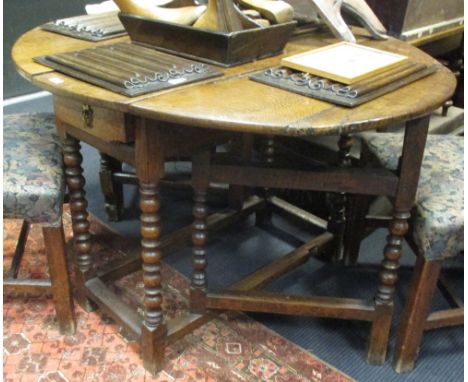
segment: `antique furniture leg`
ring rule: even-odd
[[[375,299],[375,317],[372,325],[368,353],[368,362],[372,364],[381,364],[385,361],[392,316],[394,307],[393,298],[398,276],[399,260],[402,254],[402,242],[408,230],[408,220],[410,216],[410,211],[414,203],[429,123],[429,117],[423,117],[406,123],[405,134],[402,155],[400,163],[400,177],[394,203],[393,219],[390,223],[387,244],[384,249],[384,258],[379,276],[379,282]]]
[[[71,212],[74,243],[76,254],[75,265],[75,276],[76,296],[79,304],[88,312],[94,310],[95,306],[87,297],[85,283],[91,277],[92,269],[91,242],[91,238],[89,230],[90,226],[88,221],[87,202],[84,189],[85,181],[81,165],[82,161],[82,156],[80,152],[80,144],[77,139],[67,134],[64,139],[63,151],[64,155],[65,172],[68,189],[70,208]]]
[[[7,278],[16,279],[18,275],[19,269],[20,264],[24,254],[26,244],[30,229],[30,224],[27,220],[23,220],[22,226],[20,232],[12,261],[10,268],[7,273]]]
[[[463,138],[455,136],[442,136],[432,135],[427,138],[418,189],[418,196],[413,210],[412,223],[406,239],[413,251],[417,256],[417,261],[413,271],[412,281],[399,324],[394,360],[394,367],[397,372],[407,372],[413,369],[421,343],[424,331],[443,327],[463,324],[463,301],[456,296],[440,274],[441,264],[445,259],[457,256],[463,249],[463,231],[464,227],[463,204]],[[362,135],[363,148],[374,156],[381,166],[389,170],[398,172],[399,166],[397,158],[401,150],[401,134],[389,133],[382,134],[371,133]],[[429,311],[434,290],[437,284],[450,306],[448,309]],[[369,217],[365,219],[374,226],[385,219],[379,217]],[[439,186],[443,178],[443,187]]]
[[[209,171],[210,151],[201,151],[193,156],[193,162],[197,164],[193,169],[193,178],[194,200],[193,215],[194,217],[192,239],[193,249],[193,257],[192,262],[193,272],[190,290],[190,296],[191,312],[203,314],[205,310],[206,286],[207,287],[205,270],[207,265],[206,260],[206,252],[205,248],[207,241],[207,192],[209,185]]]
[[[441,268],[442,261],[426,261],[424,257],[418,255],[413,275],[412,281],[410,286],[406,304],[401,318],[397,336],[396,351],[394,358],[394,367],[397,372],[412,371],[422,339],[426,320],[429,314],[433,294],[437,286],[437,283]]]
[[[136,171],[139,181],[141,218],[141,246],[143,278],[145,294],[144,299],[144,306],[145,312],[141,330],[142,357],[145,369],[155,374],[162,368],[166,343],[167,331],[162,309],[162,299],[161,262],[162,254],[160,248],[160,218],[159,214],[160,202],[158,193],[159,181],[164,172],[164,160],[158,126],[149,126],[149,122],[144,119],[140,119],[136,128]]]
[[[64,237],[63,226],[58,227],[43,227],[43,234],[48,262],[51,281],[51,286],[60,332],[64,334],[75,334],[75,322],[72,297],[70,281],[68,275],[65,250],[65,241]]]
[[[266,166],[270,166],[274,163],[275,157],[275,140],[274,136],[268,135],[270,136],[261,137],[261,145],[260,149],[261,153],[261,159],[262,163]],[[255,224],[258,226],[263,226],[271,224],[272,216],[272,212],[271,207],[266,203],[264,208],[260,210],[256,214],[256,219]],[[272,196],[271,190],[267,188],[263,188],[263,196],[265,200]]]
[[[121,182],[116,182],[113,178],[113,174],[122,170],[122,163],[102,152],[100,152],[101,159],[100,164],[100,170],[99,174],[100,178],[101,189],[105,198],[105,206],[108,218],[108,220],[116,222],[120,220],[123,208],[123,186]]]
[[[344,259],[343,246],[343,242],[345,234],[346,218],[347,213],[346,210],[347,199],[346,195],[343,191],[342,193],[331,193],[331,207],[330,218],[327,229],[335,235],[334,243],[331,248],[332,248],[331,260],[334,262],[344,261],[345,263],[349,263],[349,259]],[[351,136],[347,134],[341,134],[338,143],[339,152],[338,150],[338,167],[347,168],[351,167],[351,157],[350,152],[353,142],[353,140]]]

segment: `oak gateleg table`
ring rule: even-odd
[[[372,325],[369,344],[368,361],[378,364],[384,362],[393,308],[393,301],[403,237],[408,228],[408,219],[413,205],[428,128],[429,114],[450,97],[455,88],[455,77],[441,66],[435,74],[353,109],[344,108],[250,81],[248,75],[257,70],[278,65],[281,55],[222,70],[225,76],[137,97],[129,98],[59,73],[34,62],[32,57],[87,48],[97,45],[128,41],[126,36],[99,43],[91,43],[36,29],[23,34],[14,45],[12,55],[18,71],[28,80],[40,88],[53,92],[57,128],[64,141],[63,149],[76,253],[76,297],[80,305],[89,311],[98,306],[127,330],[140,337],[144,367],[154,373],[160,370],[166,345],[184,335],[211,318],[211,313],[191,314],[174,322],[163,320],[160,267],[162,252],[190,242],[192,233],[189,226],[160,239],[160,225],[158,188],[164,173],[164,159],[173,155],[188,154],[231,136],[302,137],[324,135],[340,135],[340,168],[315,174],[311,172],[309,181],[316,182],[316,191],[390,196],[395,206],[374,301],[361,301],[350,305],[344,298],[331,305],[309,306],[310,310],[318,315],[370,321]],[[141,258],[129,258],[94,269],[80,149],[80,141],[86,142],[108,156],[135,167],[140,191],[141,227]],[[348,160],[352,134],[383,127],[396,122],[407,122],[399,175],[353,167]],[[143,318],[117,298],[105,283],[142,267],[145,293]],[[407,55],[424,63],[435,64],[435,60],[410,45],[391,38],[387,41],[373,41],[357,30],[359,43]],[[205,219],[203,209],[201,216],[206,224],[195,228],[195,235],[204,235],[204,230],[218,228],[258,209],[264,201],[258,198],[237,212],[216,214]],[[326,31],[297,35],[287,45],[284,54],[294,54],[337,41]],[[196,260],[196,278],[191,285],[204,293],[206,266],[202,253]],[[214,308],[221,308],[233,301],[220,295],[209,303]],[[293,175],[288,181],[300,188],[301,179]],[[256,284],[263,284],[268,276],[256,274]],[[219,180],[223,180],[222,167],[214,170]],[[255,186],[255,180],[250,173],[250,185]]]

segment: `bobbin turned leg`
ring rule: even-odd
[[[85,180],[83,176],[83,170],[81,166],[82,160],[79,141],[67,134],[64,139],[64,143],[63,147],[66,181],[68,187],[69,201],[71,213],[74,245],[76,254],[75,262],[75,275],[76,297],[79,304],[88,312],[94,310],[95,306],[87,297],[85,283],[91,276],[92,269],[91,242],[91,238],[89,230],[90,226],[88,220],[87,203],[84,190]]]
[[[166,327],[164,322],[162,308],[161,255],[159,238],[160,234],[159,212],[160,204],[158,193],[158,187],[156,183],[146,183],[140,182],[141,233],[142,237],[141,245],[142,247],[142,264],[144,287],[145,292],[144,303],[145,313],[141,336],[144,367],[152,373],[155,374],[161,369],[164,357],[166,331]]]
[[[384,249],[384,259],[382,263],[382,269],[379,275],[379,282],[375,299],[375,314],[369,339],[368,362],[374,364],[382,364],[385,360],[393,311],[393,298],[398,276],[399,260],[402,254],[402,241],[408,230],[408,220],[410,216],[410,211],[414,203],[429,123],[429,117],[423,117],[416,120],[407,122],[406,127],[402,154],[400,162],[400,172],[398,188],[395,196],[393,218],[389,227],[389,234],[387,238],[387,244]]]
[[[100,169],[99,174],[101,187],[105,200],[105,206],[108,220],[116,222],[120,220],[123,208],[123,184],[114,181],[113,174],[122,170],[122,163],[106,154],[101,152]]]
[[[275,157],[275,141],[274,136],[266,136],[261,138],[261,160],[265,166],[270,166],[274,163]],[[257,211],[255,224],[258,226],[267,225],[271,224],[272,216],[272,211],[266,203],[264,208]],[[263,192],[264,199],[267,199],[272,193],[270,189],[264,187]]]
[[[209,185],[209,169],[210,155],[209,151],[196,153],[193,157],[192,183],[194,191],[194,200],[193,215],[194,219],[192,237],[193,252],[192,263],[193,270],[190,291],[190,302],[191,312],[203,314],[205,310],[206,287],[207,287],[205,268],[207,264],[206,259],[207,227],[207,208],[206,204],[207,198],[207,192]]]
[[[163,297],[162,292],[161,263],[162,255],[160,249],[160,218],[159,214],[160,204],[158,192],[159,181],[164,173],[164,154],[162,150],[159,128],[155,123],[149,125],[149,121],[142,119],[138,119],[135,133],[136,170],[139,183],[140,194],[141,224],[141,246],[143,279],[145,292],[143,304],[145,310],[141,333],[142,356],[145,369],[155,375],[162,368],[166,343],[167,331],[162,308]]]
[[[393,297],[398,276],[399,260],[402,254],[402,244],[404,237],[408,230],[408,220],[410,216],[409,211],[395,211],[389,227],[389,234],[387,238],[387,243],[384,249],[384,259],[382,262],[382,269],[379,275],[379,282],[375,302],[375,317],[372,326],[369,344],[368,355],[368,362],[372,364],[381,364],[385,362],[390,329],[394,306],[393,303]]]

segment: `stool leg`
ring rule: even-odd
[[[76,296],[78,303],[82,306],[85,311],[89,312],[95,309],[94,304],[87,297],[85,283],[90,277],[92,261],[91,250],[91,238],[89,228],[87,205],[84,188],[85,182],[83,175],[83,170],[81,166],[82,160],[79,141],[68,134],[64,140],[63,148],[66,180],[68,188],[70,208],[71,212],[74,244],[76,253],[75,266],[75,276]]]
[[[46,250],[51,281],[52,293],[61,334],[74,334],[76,328],[70,282],[66,261],[65,242],[63,230],[62,226],[58,227],[43,227],[43,234]]]
[[[433,295],[435,291],[441,268],[441,261],[427,261],[422,257],[418,256],[414,270],[411,284],[399,325],[393,363],[395,371],[399,373],[411,371],[413,369],[422,340],[425,322],[429,313]]]
[[[105,198],[105,206],[108,220],[116,222],[120,220],[123,208],[123,184],[113,181],[113,174],[122,170],[122,163],[119,161],[101,152],[100,170],[99,174],[100,178],[101,189]]]
[[[192,238],[193,251],[192,262],[193,271],[190,292],[190,306],[192,312],[202,314],[205,310],[205,301],[207,285],[205,272],[207,264],[206,259],[207,227],[207,208],[206,204],[207,198],[207,192],[209,185],[209,171],[210,155],[209,151],[196,153],[193,157],[192,183],[194,190],[194,203],[193,214],[194,218]]]

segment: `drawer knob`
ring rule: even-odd
[[[82,107],[82,117],[85,127],[90,128],[92,128],[93,122],[93,110],[91,106],[87,104],[83,104]]]

